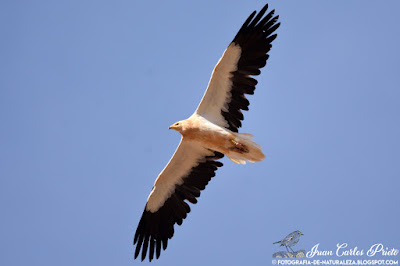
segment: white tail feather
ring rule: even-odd
[[[225,155],[227,156],[234,162],[238,164],[244,164],[247,162],[253,163],[255,162],[262,161],[265,157],[261,150],[261,146],[252,140],[253,136],[253,135],[246,133],[234,133],[235,137],[234,141],[239,143],[240,144],[246,146],[244,147],[248,149],[248,152],[237,152],[239,151],[230,149],[229,152]]]

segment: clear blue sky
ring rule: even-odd
[[[169,125],[190,115],[201,99],[214,66],[248,15],[264,5],[263,1],[45,1],[0,1],[0,265],[69,265],[134,265],[132,239],[154,180],[171,157],[180,139],[179,133],[167,130]],[[267,66],[263,70],[254,96],[250,96],[250,111],[245,113],[243,132],[253,133],[267,156],[264,162],[242,166],[223,158],[224,165],[203,193],[182,226],[176,228],[174,237],[155,265],[219,265],[269,265],[272,253],[283,249],[271,244],[294,230],[300,230],[305,234],[296,247],[308,250],[318,242],[326,249],[333,249],[340,241],[366,248],[377,242],[399,249],[400,107],[400,34],[399,1],[275,1],[269,1],[282,21]]]

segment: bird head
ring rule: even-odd
[[[177,122],[173,124],[169,127],[169,129],[173,129],[179,132],[182,132],[182,125],[183,125],[182,121],[178,121],[180,122]]]

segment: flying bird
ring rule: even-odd
[[[135,234],[133,243],[136,247],[134,257],[137,258],[141,251],[141,261],[145,259],[147,252],[150,262],[154,257],[159,258],[161,251],[167,248],[168,241],[173,236],[175,223],[180,225],[190,211],[188,202],[195,204],[200,195],[200,191],[204,189],[219,167],[223,165],[219,160],[225,155],[234,162],[238,164],[261,161],[265,158],[260,146],[252,140],[252,135],[244,133],[238,133],[243,117],[242,110],[248,110],[249,102],[244,94],[253,94],[258,81],[252,77],[261,74],[260,69],[264,67],[269,56],[268,53],[272,47],[271,43],[278,36],[273,32],[279,27],[278,16],[274,16],[274,9],[265,15],[269,5],[265,5],[258,13],[254,11],[246,20],[218,62],[213,71],[206,91],[196,111],[187,119],[175,123],[169,127],[179,132],[182,136],[180,143],[169,162],[157,178],[149,196]]]
[[[299,242],[300,236],[304,234],[300,231],[294,231],[288,235],[282,240],[275,242],[272,244],[276,244],[280,243],[280,246],[285,246],[288,252],[289,252],[288,247],[290,248],[292,252],[294,252],[292,248],[291,247],[295,245]]]

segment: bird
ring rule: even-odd
[[[247,18],[232,41],[226,49],[214,68],[205,93],[195,112],[187,119],[172,124],[169,128],[178,131],[182,136],[180,143],[169,162],[158,176],[149,195],[133,239],[133,245],[136,245],[134,259],[138,257],[141,251],[141,261],[145,259],[148,253],[149,262],[160,257],[161,249],[166,250],[169,239],[173,238],[175,224],[181,225],[190,210],[189,203],[195,204],[201,192],[215,175],[215,171],[224,164],[219,161],[225,155],[235,163],[242,164],[262,161],[265,157],[261,150],[261,146],[254,142],[251,134],[237,132],[244,118],[242,110],[248,110],[249,102],[245,94],[253,95],[258,80],[250,76],[259,75],[266,64],[273,41],[278,36],[274,32],[280,25],[274,9],[266,14],[268,3],[259,12],[255,11]]]
[[[274,244],[278,244],[278,243],[282,244],[279,246],[285,246],[288,252],[289,252],[288,247],[290,248],[292,252],[294,252],[292,248],[291,247],[295,245],[299,242],[300,236],[304,234],[300,231],[294,231],[288,235],[283,239],[279,241],[272,243]]]

